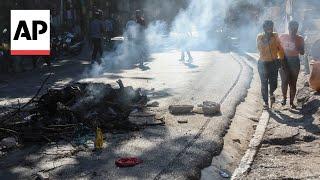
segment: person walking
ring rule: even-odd
[[[261,91],[264,103],[264,109],[269,109],[269,95],[270,99],[271,106],[275,103],[275,99],[274,92],[277,88],[278,71],[280,66],[283,62],[284,54],[283,50],[281,46],[280,40],[277,33],[274,32],[274,23],[270,20],[266,20],[263,24],[263,30],[265,31],[257,36],[257,46],[260,56],[258,63],[258,70],[261,82]]]
[[[287,95],[288,87],[290,87],[290,107],[295,110],[296,106],[294,103],[294,101],[296,94],[297,89],[296,86],[298,77],[300,70],[300,62],[299,55],[304,55],[305,51],[305,47],[304,38],[301,36],[296,33],[298,33],[299,23],[295,21],[290,21],[288,26],[289,30],[289,34],[284,34],[280,36],[280,39],[282,47],[283,47],[285,56],[284,61],[284,66],[282,66],[280,70],[280,74],[282,82],[282,92],[283,96],[282,105],[286,105],[287,99]]]
[[[135,20],[137,27],[137,32],[136,43],[135,43],[138,49],[140,55],[139,56],[139,66],[142,67],[144,66],[144,62],[148,53],[147,52],[146,48],[145,34],[146,24],[145,19],[142,14],[141,10],[136,10],[135,13]]]
[[[188,42],[192,37],[192,35],[191,30],[189,31],[183,32],[182,37],[183,35],[182,39],[181,48],[181,57],[180,61],[186,62],[185,61],[185,54],[187,54],[188,58],[188,63],[192,63],[193,61],[193,59],[191,55],[190,50],[188,46]]]
[[[103,52],[102,44],[103,36],[105,33],[105,25],[103,21],[102,20],[103,12],[100,10],[96,10],[94,13],[94,17],[93,21],[90,24],[90,37],[93,45],[92,60],[92,65],[95,61],[98,62],[100,65],[101,63],[101,59]],[[100,57],[98,60],[97,58],[97,53],[99,53]]]

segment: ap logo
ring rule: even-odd
[[[50,55],[50,10],[11,10],[11,55]]]

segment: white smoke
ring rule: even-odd
[[[135,63],[139,63],[139,59],[145,58],[151,53],[157,52],[170,49],[178,49],[203,50],[214,49],[223,47],[227,47],[227,39],[234,35],[228,31],[225,23],[225,19],[230,6],[235,3],[241,1],[255,5],[259,4],[262,1],[254,0],[241,0],[237,1],[229,0],[190,0],[185,8],[182,4],[180,11],[178,11],[172,21],[156,20],[148,22],[148,26],[145,31],[145,38],[143,43],[132,40],[130,42],[130,36],[137,36],[139,27],[135,26],[126,29],[125,33],[123,35],[124,39],[113,52],[105,53],[101,67],[93,66],[90,73],[86,73],[95,76],[102,74],[109,69],[121,67],[128,67]],[[236,31],[234,31],[241,41],[239,46],[246,48],[255,48],[255,39],[257,34],[261,29],[261,24],[248,23],[248,26],[241,27]],[[171,7],[173,2],[161,1],[161,7]],[[246,13],[240,12],[238,16],[246,16]],[[151,3],[146,3],[147,8],[151,6]],[[243,19],[247,18],[250,21],[249,17],[243,17]]]

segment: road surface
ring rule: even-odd
[[[151,110],[165,117],[165,126],[159,126],[149,127],[141,131],[122,134],[111,134],[106,131],[106,146],[101,153],[95,153],[87,149],[76,150],[69,144],[63,144],[38,148],[29,148],[30,153],[25,150],[19,154],[12,154],[0,161],[0,177],[7,178],[17,177],[22,178],[28,178],[39,171],[47,173],[53,178],[65,179],[80,178],[113,179],[174,179],[199,178],[201,169],[209,165],[213,156],[219,154],[223,146],[223,137],[230,123],[230,119],[233,115],[237,104],[244,98],[247,89],[251,80],[252,72],[243,58],[235,53],[226,53],[215,51],[202,51],[192,52],[194,59],[193,64],[186,64],[179,61],[180,53],[176,51],[152,54],[152,61],[147,64],[147,69],[143,71],[139,69],[122,70],[115,72],[107,72],[100,76],[92,78],[82,78],[81,70],[86,69],[88,65],[82,64],[78,68],[70,64],[72,72],[58,67],[52,85],[56,86],[74,80],[113,83],[120,78],[126,86],[141,87],[147,92],[152,101],[158,101],[160,106]],[[222,103],[222,114],[214,117],[207,117],[199,115],[174,116],[168,113],[168,106],[174,104],[186,104],[197,105],[207,100]],[[2,104],[13,101],[26,94],[25,99],[29,98],[36,89],[34,79],[17,80],[15,84],[10,78],[5,87],[0,88]],[[117,168],[113,163],[118,157],[140,157],[144,163],[130,168]],[[63,154],[59,156],[55,155],[49,155],[45,152],[58,152]],[[177,120],[188,120],[187,124],[179,124]],[[62,149],[76,153],[64,154]],[[77,76],[68,75],[69,72],[74,74],[78,69]],[[33,79],[39,76],[33,75]]]

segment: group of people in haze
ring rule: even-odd
[[[111,23],[110,25],[110,21],[103,21],[103,11],[98,9],[94,12],[93,17],[93,19],[90,24],[89,31],[90,36],[90,40],[93,46],[92,57],[91,56],[92,60],[91,63],[98,62],[96,63],[101,64],[101,57],[103,56],[103,46],[102,48],[103,41],[103,37],[105,36],[107,37],[107,41],[111,41],[111,37],[110,33],[112,28],[113,28]],[[139,39],[134,39],[135,41],[139,41],[141,45],[143,38],[143,32],[146,26],[146,24],[143,15],[142,17],[142,13],[140,10],[136,10],[135,15],[135,20],[131,22],[133,22],[137,28],[139,32],[138,33],[142,35],[138,36]],[[140,65],[143,65],[143,59],[141,58],[138,60],[140,61]],[[98,52],[100,57],[100,58],[97,58]]]
[[[102,58],[103,50],[102,46],[103,42],[103,37],[106,37],[109,42],[111,41],[111,37],[110,32],[112,31],[113,25],[109,20],[103,21],[103,11],[98,9],[93,12],[93,19],[90,24],[89,31],[91,44],[93,45],[92,58],[91,64],[92,63],[96,62],[101,65],[101,58],[98,58],[97,57],[98,53]],[[145,36],[144,31],[146,27],[146,23],[141,10],[136,10],[133,18],[127,22],[126,27],[126,31],[125,35],[128,41],[132,42],[135,46],[136,50],[140,55],[138,60],[140,67],[143,66],[144,61],[145,57],[148,53],[146,52],[145,45],[146,41],[145,40]],[[190,28],[185,28],[189,26],[184,26],[182,31],[180,32],[181,36],[180,39],[181,57],[180,61],[185,62],[185,55],[189,56],[188,57],[187,62],[192,63],[193,59],[190,52],[190,48],[187,44],[188,40],[192,36]]]
[[[287,102],[287,96],[288,86],[290,89],[290,94],[289,98],[290,106],[293,110],[297,107],[294,103],[297,89],[296,86],[298,77],[300,70],[300,62],[299,55],[304,55],[305,51],[304,39],[302,36],[298,35],[299,23],[295,21],[289,21],[289,34],[283,34],[279,36],[278,34],[274,32],[274,23],[270,20],[266,20],[263,24],[263,28],[264,32],[258,35],[257,40],[257,45],[260,55],[258,63],[258,70],[261,81],[261,91],[264,103],[264,109],[270,108],[275,102],[275,97],[274,93],[277,88],[278,77],[278,73],[280,72],[282,93],[283,97],[281,104],[284,106]],[[269,97],[270,99],[270,107],[269,104]]]
[[[278,74],[280,71],[282,93],[283,95],[282,106],[286,105],[287,101],[287,93],[289,87],[290,89],[290,93],[289,100],[291,108],[296,108],[294,101],[297,89],[296,86],[298,77],[300,70],[300,62],[299,55],[304,55],[305,51],[304,41],[303,37],[298,34],[299,23],[295,21],[289,22],[289,34],[283,34],[279,36],[278,34],[274,32],[274,23],[270,20],[266,20],[263,24],[263,28],[264,32],[258,35],[257,40],[257,45],[260,55],[258,63],[258,70],[261,81],[261,91],[264,103],[264,109],[269,109],[275,102],[275,97],[274,93],[277,88],[278,78]],[[100,64],[102,59],[97,59],[98,52],[102,58],[103,53],[102,42],[106,30],[104,22],[102,20],[103,14],[101,10],[97,10],[94,15],[94,19],[90,25],[90,35],[93,46],[92,59],[92,63],[96,61]],[[135,19],[128,22],[127,27],[131,24],[135,24],[139,26],[139,31],[143,31],[146,25],[145,21],[140,10],[136,10]],[[182,48],[181,59],[183,62],[185,57],[185,51],[188,56],[191,63],[192,59],[189,49]],[[136,41],[140,44],[144,43],[142,38],[133,41]],[[143,60],[141,57],[140,65],[143,65]],[[269,104],[269,97],[270,99],[270,107]]]

